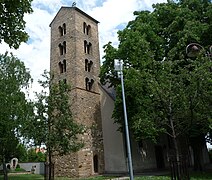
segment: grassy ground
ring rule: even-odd
[[[19,174],[15,173],[17,174],[9,174],[8,179],[11,180],[44,180],[44,177],[42,175],[30,174]],[[1,174],[0,179],[1,180],[3,180],[3,176]]]
[[[30,174],[19,174],[15,173],[17,174],[9,174],[9,180],[44,180],[44,177],[42,175]],[[191,174],[191,180],[212,180],[212,172],[209,172],[205,173],[195,173]],[[137,176],[133,179],[138,180],[170,180],[170,177],[168,176],[143,176],[137,177]],[[112,177],[96,176],[98,177],[88,178],[86,180],[109,180],[114,178]],[[61,178],[55,178],[55,180],[74,180],[69,178],[64,178],[60,177]],[[3,180],[3,176],[1,174],[0,176],[0,180]],[[81,180],[85,180],[85,177],[84,179],[79,179]]]

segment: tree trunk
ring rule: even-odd
[[[7,169],[5,161],[5,158],[3,156],[3,168],[4,180],[8,180],[8,176]]]
[[[176,163],[177,168],[176,169],[177,179],[180,180],[181,180],[180,161],[180,156],[179,149],[177,141],[177,137],[175,128],[174,123],[174,121],[172,115],[172,101],[170,96],[169,109],[169,115],[168,117],[172,133],[174,148],[174,159],[173,159]],[[171,88],[171,81],[170,83],[170,90]]]
[[[55,178],[53,177],[52,176],[52,170],[53,172],[52,166],[53,168],[52,163],[52,155],[51,150],[49,147],[48,153],[49,165],[49,169],[48,174],[49,172],[48,176],[49,178],[47,179],[52,180]]]

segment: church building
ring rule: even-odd
[[[81,10],[76,7],[61,7],[56,15],[50,25],[51,31],[50,69],[53,74],[56,81],[64,81],[71,85],[70,100],[73,117],[75,121],[85,126],[86,130],[81,137],[85,143],[84,147],[75,153],[59,157],[54,157],[55,168],[54,172],[56,176],[79,177],[86,177],[98,174],[106,173],[119,174],[128,172],[128,165],[125,141],[124,135],[117,130],[118,126],[111,117],[114,107],[114,95],[113,90],[101,85],[99,81],[100,63],[98,28],[98,21]],[[137,142],[131,139],[132,159],[134,172],[141,172],[147,169],[162,169],[168,167],[167,155],[168,149],[170,145],[167,136],[164,136],[159,139],[158,144],[153,144],[147,141]]]

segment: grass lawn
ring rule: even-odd
[[[15,173],[13,174],[9,174],[9,180],[44,180],[44,177],[42,175],[30,174],[19,174]],[[205,173],[192,173],[191,176],[191,180],[212,180],[212,172],[209,172]],[[136,177],[133,179],[138,180],[170,180],[170,177],[168,176],[139,176],[141,177]],[[85,180],[107,180],[105,179],[109,180],[113,178],[114,177],[97,176],[96,177],[88,178]],[[55,180],[72,180],[74,179],[68,178],[56,177]],[[3,180],[3,176],[1,174],[0,176],[0,180]],[[84,178],[79,180],[84,180],[86,179]]]
[[[32,174],[19,174],[15,173],[13,174],[9,174],[8,179],[11,180],[44,180],[44,177],[42,175]],[[3,180],[3,176],[1,174],[0,176],[0,180]]]

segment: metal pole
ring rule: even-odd
[[[127,146],[128,160],[129,166],[130,180],[131,180],[135,179],[133,177],[133,172],[132,159],[131,154],[130,141],[129,136],[128,121],[127,117],[126,104],[125,97],[124,84],[122,66],[122,61],[119,61],[120,65],[120,74],[121,82],[122,90],[123,106],[124,112],[125,126],[126,136]]]

